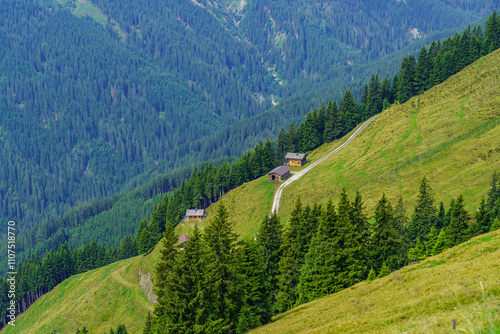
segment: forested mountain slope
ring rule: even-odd
[[[194,152],[204,160],[219,160],[238,155],[261,139],[276,133],[278,128],[300,118],[326,94],[315,90],[322,87],[334,98],[338,98],[348,84],[361,91],[360,84],[374,69],[363,66],[395,51],[411,49],[423,42],[412,28],[429,38],[452,33],[453,29],[487,15],[498,2],[449,2],[429,1],[424,8],[400,1],[392,5],[372,2],[349,4],[339,2],[318,4],[304,0],[292,8],[286,4],[257,1],[240,2],[142,1],[82,1],[68,0],[46,1],[10,0],[2,2],[0,21],[0,92],[1,192],[0,215],[6,219],[15,219],[21,228],[26,228],[39,221],[62,215],[77,204],[127,189],[149,180],[156,174],[199,163]],[[376,66],[386,75],[395,72],[384,60]],[[422,21],[421,9],[434,15]],[[267,116],[262,115],[276,104],[278,109]],[[380,37],[372,33],[376,28],[384,31]]]
[[[330,197],[337,203],[336,193],[345,186],[350,195],[356,190],[360,191],[370,217],[377,200],[384,192],[392,202],[400,194],[407,212],[413,209],[419,182],[425,174],[438,202],[464,194],[467,212],[475,212],[480,199],[489,187],[492,172],[500,168],[497,148],[500,102],[498,95],[500,51],[496,52],[482,58],[443,83],[401,105],[396,105],[382,112],[371,128],[364,131],[348,146],[301,179],[315,188],[292,189],[294,194],[301,193],[304,204],[323,203]],[[461,282],[468,286],[479,284],[476,273],[480,272],[484,280],[487,294],[497,293],[499,285],[496,281],[498,244],[498,232],[480,237],[443,253],[421,264],[404,268],[388,278],[370,283],[362,283],[325,299],[300,307],[285,315],[284,321],[291,321],[295,330],[303,330],[301,317],[312,317],[305,310],[310,307],[324,307],[329,298],[360,301],[352,310],[363,310],[359,315],[346,314],[352,328],[356,322],[368,330],[378,331],[380,327],[394,324],[394,319],[402,319],[398,323],[411,329],[420,326],[423,318],[431,319],[432,331],[438,332],[450,318],[464,319],[465,315],[453,313],[452,299],[445,297],[442,307],[438,307],[443,278],[429,283],[428,278],[443,277],[450,271],[454,272],[453,282]],[[141,331],[144,318],[151,305],[140,292],[138,283],[143,273],[153,270],[161,246],[157,245],[153,253],[122,261],[109,266],[71,277],[39,300],[18,319],[18,328],[40,332],[55,329],[72,331],[84,325],[97,330],[106,329],[124,322],[130,330]],[[252,239],[260,223],[268,216],[274,186],[261,177],[230,192],[217,204],[211,208],[212,213],[222,202],[226,205],[235,231],[244,239]],[[422,309],[410,313],[403,303],[400,309],[387,311],[385,302],[376,308],[372,299],[358,293],[373,286],[383,301],[398,291],[416,290],[415,300],[408,294],[405,303],[422,305]],[[125,298],[126,303],[134,306],[134,310],[110,307],[120,297],[107,295],[107,288]],[[311,161],[343,142],[345,137],[311,152]],[[343,173],[351,173],[356,168],[364,168],[363,179],[350,176],[342,177]],[[190,225],[177,226],[177,234],[193,234]],[[287,330],[278,317],[270,330]],[[470,300],[464,300],[467,312],[479,310]],[[377,325],[366,324],[378,312],[383,312]],[[199,226],[202,230],[214,217],[210,214]],[[281,206],[291,208],[293,200],[284,198]],[[395,175],[389,185],[382,179],[386,175]],[[399,169],[394,167],[392,159],[402,159]],[[288,221],[286,210],[281,215],[282,222]],[[366,301],[369,308],[357,307]],[[402,143],[409,145],[402,148],[393,147]],[[340,162],[345,168],[331,167]],[[393,157],[386,150],[400,153]],[[419,295],[422,286],[430,287]],[[322,179],[322,186],[316,185],[317,179]],[[474,295],[473,300],[480,300],[481,295]],[[483,302],[479,309],[490,305]],[[337,312],[352,312],[349,308]],[[327,324],[334,327],[343,324]],[[337,177],[343,182],[338,184]]]
[[[381,189],[394,202],[401,194],[407,206],[413,206],[417,199],[418,185],[423,176],[427,176],[436,194],[436,200],[447,205],[460,194],[464,194],[470,210],[474,211],[489,185],[491,174],[500,167],[500,148],[496,139],[500,137],[500,100],[498,94],[500,52],[496,52],[482,58],[442,83],[401,105],[394,105],[385,111],[348,146],[321,164],[285,189],[281,200],[280,217],[288,218],[298,196],[306,204],[326,202],[330,197],[335,203],[342,188],[346,187],[352,195],[358,190],[363,194],[365,204],[370,211],[380,196]],[[235,229],[240,234],[250,236],[257,231],[256,223],[270,211],[273,194],[269,190],[264,177],[246,186],[247,191],[241,187],[228,193],[223,201],[231,212],[247,212],[235,222]],[[346,137],[324,145],[310,153],[308,158],[312,161],[341,145]],[[210,210],[215,213],[218,203]]]

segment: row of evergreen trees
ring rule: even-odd
[[[133,237],[127,236],[123,241],[120,247],[114,247],[107,249],[99,245],[94,241],[88,244],[83,247],[71,250],[67,243],[60,244],[57,250],[50,250],[44,254],[43,261],[37,252],[24,261],[17,270],[16,281],[16,295],[15,299],[17,308],[16,315],[23,313],[29,307],[39,298],[70,276],[101,267],[119,260],[129,258],[137,255],[137,248]],[[6,326],[6,311],[9,304],[7,282],[2,278],[0,278],[0,317],[3,321],[3,326]]]
[[[467,212],[462,194],[453,202],[447,212],[442,202],[437,210],[432,190],[426,178],[422,180],[416,206],[412,215],[408,217],[401,195],[394,209],[384,193],[378,203],[370,220],[366,215],[362,197],[358,191],[352,201],[344,188],[341,193],[337,207],[330,201],[325,205],[304,206],[298,198],[285,229],[276,214],[265,217],[255,238],[250,240],[239,240],[232,228],[227,210],[221,203],[215,216],[202,233],[196,226],[189,241],[180,249],[177,244],[178,238],[171,223],[167,223],[160,260],[156,272],[155,286],[158,299],[152,321],[143,333],[242,333],[254,327],[267,323],[276,312],[283,312],[301,304],[338,291],[367,278],[381,277],[407,264],[441,252],[476,235],[500,228],[500,176],[495,172],[487,198],[483,199],[474,218]]]
[[[116,247],[106,250],[93,242],[78,250],[71,251],[76,264],[73,270],[57,277],[30,279],[29,289],[21,289],[21,300],[19,312],[23,311],[42,294],[53,288],[64,277],[108,264],[114,261],[150,251],[162,237],[165,227],[165,221],[172,222],[174,226],[180,222],[186,210],[194,207],[205,208],[215,202],[228,191],[263,175],[274,167],[283,163],[283,158],[286,152],[308,151],[316,148],[325,143],[344,136],[358,124],[394,103],[401,103],[441,82],[482,56],[500,47],[500,20],[495,11],[487,20],[484,35],[480,27],[469,28],[461,35],[457,34],[443,42],[433,42],[428,50],[423,47],[417,61],[414,56],[406,57],[402,62],[400,72],[393,78],[391,84],[386,77],[380,82],[378,75],[373,75],[370,83],[366,85],[359,105],[348,89],[338,105],[334,100],[308,113],[305,120],[297,128],[293,123],[287,131],[281,130],[276,141],[257,144],[255,148],[230,164],[225,162],[219,168],[208,162],[203,169],[192,171],[190,178],[181,182],[181,186],[165,196],[158,206],[154,209],[149,221],[141,220],[135,239],[128,236],[123,240],[120,250]],[[419,231],[418,224],[411,227],[412,240],[416,240],[411,254],[416,260],[428,254],[429,240],[438,239],[441,225],[429,230]],[[48,251],[42,262],[38,255],[32,255],[22,267],[39,267],[43,263],[53,263],[52,259],[59,251]],[[36,272],[41,275],[43,271],[37,270],[25,275],[30,278]],[[291,301],[286,298],[282,305],[292,305]],[[82,260],[78,263],[79,254],[84,254]],[[467,232],[470,236],[476,232]],[[376,265],[374,270],[381,270]],[[387,264],[391,269],[396,267]]]

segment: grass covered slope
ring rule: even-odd
[[[377,120],[344,149],[320,165],[284,191],[281,213],[287,217],[299,193],[305,203],[323,202],[327,197],[335,199],[343,186],[352,192],[359,189],[368,208],[372,208],[384,191],[391,200],[402,194],[405,201],[411,206],[415,203],[419,182],[426,175],[436,193],[436,199],[448,204],[451,199],[463,193],[469,206],[478,204],[488,185],[493,170],[500,168],[500,97],[498,93],[500,89],[500,51],[481,59],[443,83],[402,105],[394,106],[383,112]]]
[[[410,333],[452,333],[477,332],[482,329],[488,329],[493,323],[498,331],[500,327],[500,249],[500,231],[479,236],[417,264],[407,266],[383,278],[368,282],[363,282],[334,294],[300,306],[275,317],[274,322],[251,331],[251,333]],[[451,330],[453,318],[456,323],[456,331]]]
[[[147,298],[141,285],[146,287],[146,292],[149,282],[149,273],[153,272],[159,257],[160,243],[151,253],[145,256],[139,256],[114,263],[107,266],[74,276],[64,281],[38,300],[24,313],[16,319],[16,327],[6,326],[1,333],[42,333],[75,333],[77,329],[86,326],[90,333],[108,333],[113,328],[124,323],[129,333],[138,333],[142,331],[148,311],[153,312],[154,306]]]
[[[500,168],[500,66],[500,52],[498,51],[481,59],[441,84],[402,105],[396,105],[383,112],[375,121],[347,146],[285,189],[281,201],[279,215],[286,222],[298,195],[305,204],[324,203],[331,197],[336,204],[341,188],[346,187],[351,196],[357,189],[362,193],[369,215],[384,192],[394,204],[398,195],[402,195],[408,209],[414,209],[420,182],[426,175],[435,193],[436,201],[442,201],[448,207],[450,200],[462,193],[471,213],[489,188],[492,172]],[[230,209],[230,217],[235,225],[235,231],[244,236],[253,237],[258,228],[255,224],[261,221],[271,210],[272,194],[262,190],[268,178],[263,177],[228,193],[221,201]],[[351,134],[343,138],[322,146],[310,153],[309,160],[314,161],[341,145]],[[215,212],[218,202],[207,211]],[[251,217],[240,213],[253,213]],[[199,224],[202,228],[208,220]]]

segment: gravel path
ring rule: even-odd
[[[348,139],[348,140],[338,147],[321,158],[315,161],[308,166],[302,170],[297,172],[292,175],[285,181],[280,185],[276,192],[274,196],[272,208],[272,212],[278,213],[281,197],[284,189],[293,182],[299,179],[308,172],[316,166],[336,153],[348,145],[351,141],[355,139],[357,135],[363,131],[366,127],[376,119],[380,115],[376,115],[364,122]]]

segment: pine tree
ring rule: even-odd
[[[148,316],[147,314],[145,325],[142,334],[152,334],[152,317],[150,312],[148,312]]]
[[[156,269],[155,290],[157,297],[157,302],[155,306],[154,314],[157,316],[159,325],[164,331],[168,331],[174,319],[169,318],[169,314],[172,314],[172,309],[176,307],[177,302],[175,299],[175,286],[172,286],[174,273],[173,269],[175,264],[175,258],[177,254],[177,250],[175,246],[177,245],[178,239],[171,224],[167,222],[166,230],[163,234],[162,246],[163,247],[160,252],[160,259]]]
[[[336,292],[342,288],[336,280],[336,273],[340,270],[340,266],[337,262],[339,259],[339,251],[337,242],[339,238],[336,228],[336,214],[335,209],[331,201],[329,201],[321,217],[316,235],[312,239],[310,246],[305,258],[305,263],[301,270],[301,275],[299,287],[299,302],[304,303],[328,294]]]
[[[273,304],[276,300],[275,295],[278,291],[278,282],[277,278],[279,273],[278,267],[282,252],[281,247],[283,236],[282,226],[276,213],[272,213],[271,215],[265,218],[261,225],[256,238],[259,249],[259,252],[262,258],[264,271],[269,285],[269,294],[271,295]]]
[[[421,241],[422,240],[418,239],[414,248],[410,249],[408,253],[408,259],[412,262],[416,262],[422,260],[426,258],[424,246]]]
[[[490,229],[491,232],[495,231],[499,229],[500,229],[500,221],[498,217],[496,217],[491,226]]]
[[[437,215],[437,211],[434,205],[434,198],[432,190],[425,176],[422,180],[416,206],[409,228],[409,232],[410,240],[413,242],[418,239],[423,238],[430,230],[431,226],[436,226]]]
[[[367,280],[369,282],[370,282],[376,279],[377,277],[376,272],[372,269],[374,268],[371,268],[368,275]]]
[[[218,208],[216,215],[209,223],[205,229],[203,239],[207,248],[206,266],[207,272],[205,284],[214,288],[214,295],[216,299],[212,301],[212,305],[207,305],[213,316],[213,320],[207,324],[206,330],[217,331],[229,331],[234,330],[238,321],[239,311],[239,305],[237,296],[238,290],[238,282],[235,274],[234,261],[234,251],[237,235],[233,233],[232,226],[228,219],[228,213],[225,206],[222,202]]]
[[[379,270],[382,266],[384,264],[393,270],[399,267],[401,260],[399,256],[401,249],[401,241],[394,226],[394,218],[392,208],[384,193],[375,209],[375,220],[374,229],[370,246],[370,253],[372,261],[372,266],[375,270]]]
[[[378,275],[378,278],[381,278],[386,276],[390,274],[391,272],[391,268],[384,262],[382,266]]]
[[[437,227],[432,226],[429,233],[425,236],[425,243],[424,241],[425,247],[425,251],[427,256],[432,256],[434,251],[434,247],[437,241],[439,232],[436,228]]]
[[[450,224],[448,227],[448,234],[450,245],[453,246],[463,242],[467,240],[467,234],[468,224],[471,218],[465,208],[464,198],[461,194],[457,199],[451,213],[451,217]]]
[[[445,229],[442,229],[439,233],[439,234],[433,247],[431,255],[436,255],[442,252],[446,249],[448,248],[448,238]]]

